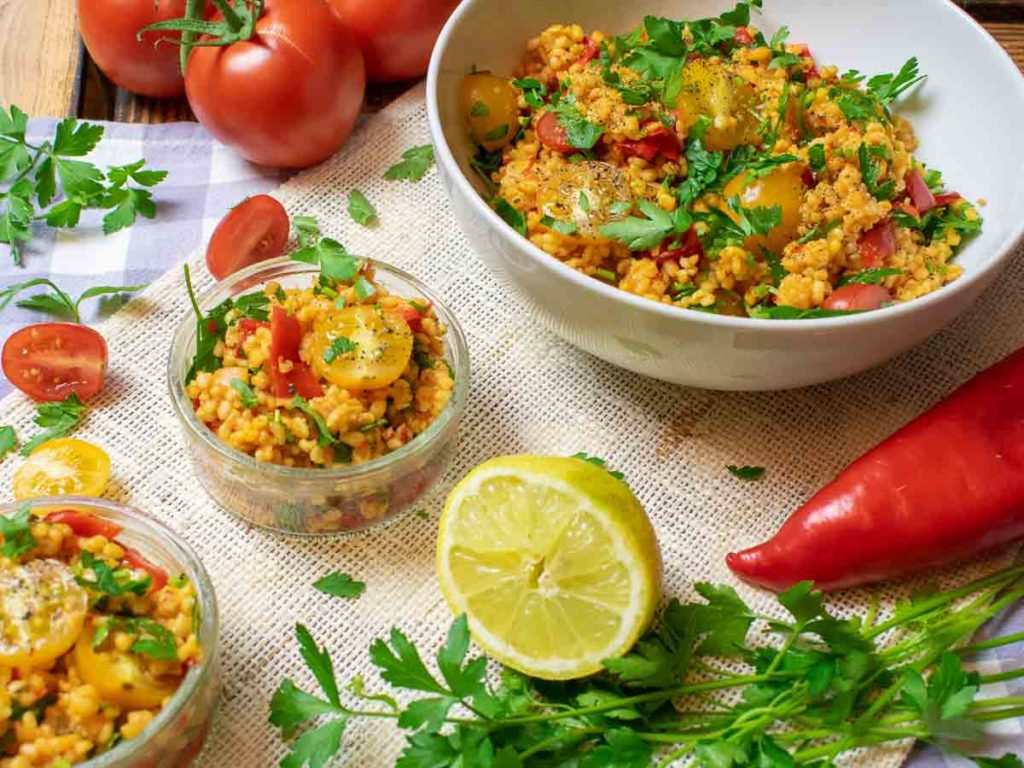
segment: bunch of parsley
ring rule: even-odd
[[[53,227],[72,228],[78,225],[83,209],[96,208],[108,211],[103,218],[103,232],[109,234],[131,226],[139,215],[149,218],[155,217],[155,207],[149,189],[166,179],[167,171],[147,169],[143,160],[121,166],[110,166],[103,172],[94,164],[82,159],[96,147],[104,133],[104,127],[67,118],[58,122],[53,139],[35,145],[26,139],[28,116],[13,104],[8,111],[0,107],[0,188],[0,243],[8,244],[14,264],[22,264],[22,246],[33,238],[32,224],[40,220]]]
[[[877,602],[865,616],[842,619],[827,611],[822,594],[803,582],[778,597],[786,618],[757,616],[729,586],[695,585],[701,602],[670,602],[654,626],[625,657],[605,661],[605,672],[585,680],[557,683],[532,679],[508,669],[489,677],[487,659],[470,655],[467,617],[457,618],[436,658],[436,674],[407,636],[397,629],[372,644],[369,655],[385,683],[403,693],[402,703],[390,693],[368,691],[361,677],[340,686],[329,654],[301,624],[296,628],[301,654],[320,690],[310,694],[290,679],[283,680],[270,703],[270,721],[290,743],[282,768],[321,768],[338,752],[347,724],[361,718],[392,719],[408,736],[397,768],[565,766],[640,768],[689,760],[704,768],[797,768],[829,768],[849,750],[913,738],[946,746],[978,735],[982,723],[1024,715],[1024,697],[977,698],[983,685],[1024,676],[1024,669],[986,676],[965,671],[960,659],[975,651],[1021,641],[1019,635],[991,639],[972,647],[963,645],[983,623],[1024,597],[1024,567],[1016,566],[951,591],[919,593],[879,621]],[[1008,755],[998,759],[973,758],[981,768],[1023,768],[1019,757]]]

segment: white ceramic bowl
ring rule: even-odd
[[[931,295],[909,303],[852,317],[788,322],[714,316],[663,305],[627,293],[576,272],[515,233],[487,205],[468,162],[473,153],[457,100],[458,83],[472,67],[512,75],[528,40],[550,24],[571,22],[617,34],[633,29],[645,15],[696,18],[720,13],[733,3],[710,0],[672,1],[567,0],[508,3],[504,0],[465,0],[447,23],[435,49],[428,76],[427,106],[437,162],[459,221],[478,254],[501,280],[516,287],[529,303],[537,319],[576,346],[625,369],[681,384],[727,390],[783,389],[834,380],[872,367],[927,339],[967,308],[994,279],[1024,234],[1024,81],[1014,62],[985,30],[948,0],[766,0],[764,13],[752,23],[769,32],[788,25],[792,40],[808,43],[819,62],[873,74],[897,70],[906,59],[916,54],[928,79],[901,107],[901,113],[912,120],[922,143],[916,156],[942,170],[949,185],[970,199],[987,198],[984,232],[965,247],[958,258],[965,276]]]

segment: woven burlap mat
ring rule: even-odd
[[[332,651],[340,680],[363,674],[370,689],[381,685],[366,652],[371,641],[397,625],[430,654],[440,645],[451,619],[433,576],[436,520],[445,491],[472,467],[494,455],[527,452],[565,455],[583,451],[604,457],[623,472],[653,519],[665,559],[665,594],[690,598],[692,581],[733,582],[722,561],[725,551],[769,536],[790,511],[845,464],[1024,340],[1024,264],[1019,257],[971,310],[936,338],[876,370],[833,384],[783,393],[719,393],[680,388],[624,372],[580,352],[537,326],[516,296],[481,267],[455,222],[436,170],[419,183],[383,182],[380,174],[409,147],[429,143],[422,86],[363,123],[343,151],[332,160],[291,180],[276,193],[292,214],[310,214],[353,252],[391,262],[416,274],[442,295],[464,324],[472,354],[472,389],[460,449],[441,488],[422,505],[430,517],[411,516],[381,530],[350,538],[302,539],[279,537],[243,525],[213,504],[196,483],[166,391],[167,360],[172,332],[189,310],[179,269],[172,270],[100,327],[111,349],[109,383],[76,434],[103,446],[113,459],[114,475],[108,496],[148,510],[192,543],[212,575],[221,607],[224,684],[217,722],[199,766],[275,766],[285,751],[267,720],[268,700],[284,675],[311,684],[298,653],[292,626],[301,621]],[[391,766],[403,740],[391,723],[353,723],[345,738],[340,766]],[[360,600],[345,601],[322,595],[310,586],[317,578],[339,568],[369,585]],[[380,212],[380,225],[370,230],[355,225],[346,214],[346,193],[355,186],[364,191]],[[0,403],[3,421],[29,436],[34,405],[17,392]],[[901,764],[908,747],[869,751],[856,762],[881,768]],[[958,581],[1003,564],[1002,555],[959,567],[939,576]],[[763,465],[768,472],[761,482],[743,483],[725,472],[726,464]],[[864,612],[868,593],[852,591],[835,598],[841,611]],[[741,585],[740,591],[759,612],[773,612],[773,598]],[[0,467],[4,488],[21,460],[9,457]],[[190,259],[194,275],[206,275],[199,252]],[[902,592],[884,590],[886,604]]]

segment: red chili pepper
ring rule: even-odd
[[[896,245],[895,227],[891,219],[887,218],[870,230],[864,233],[858,241],[861,259],[861,265],[865,268],[875,268],[880,266],[886,258],[895,253]]]
[[[812,580],[819,589],[831,590],[891,579],[968,557],[1024,536],[1024,383],[1024,347],[982,373],[849,466],[839,476],[794,513],[771,540],[752,549],[728,555],[727,564],[740,578],[776,590],[783,590],[802,580]]]
[[[588,37],[584,37],[583,42],[585,47],[583,55],[581,57],[580,62],[585,65],[599,56],[600,52],[600,45]]]
[[[955,192],[949,192],[951,193],[946,193],[935,196],[936,207],[946,206],[963,199],[959,193]]]
[[[665,263],[670,261],[674,261],[695,255],[704,256],[704,251],[695,227],[691,226],[683,236],[679,247],[657,253],[652,252],[652,258],[655,260],[659,267]]]
[[[271,321],[271,379],[274,396],[284,398],[299,395],[305,398],[318,397],[322,395],[322,389],[315,376],[299,355],[299,350],[302,334],[301,326],[298,320],[278,304],[272,308]],[[292,367],[287,371],[282,371],[278,362],[282,360],[290,362]]]
[[[905,181],[909,197],[911,202],[920,214],[924,214],[936,207],[937,202],[935,197],[927,185],[922,175],[918,169],[912,169],[906,176]]]
[[[659,123],[658,125],[648,128],[646,136],[638,140],[627,140],[619,143],[619,147],[624,157],[637,156],[650,162],[654,160],[659,154],[670,160],[675,161],[679,159],[681,152],[681,146],[678,138],[675,133]]]
[[[53,512],[46,515],[44,519],[46,522],[63,524],[69,526],[75,535],[88,538],[96,536],[103,536],[111,541],[121,533],[122,529],[119,525],[89,513],[71,509],[66,509]]]
[[[144,571],[149,574],[152,580],[151,590],[155,592],[163,588],[168,583],[168,574],[162,569],[156,566],[151,563],[137,551],[128,547],[124,547],[124,554],[123,559],[129,564],[132,569]]]

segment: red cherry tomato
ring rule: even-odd
[[[681,152],[681,146],[678,138],[674,132],[659,124],[653,128],[649,128],[645,137],[638,140],[626,140],[619,144],[620,150],[625,157],[638,156],[650,162],[654,160],[659,154],[672,161],[678,160]]]
[[[124,554],[123,559],[135,570],[142,570],[149,574],[152,580],[152,591],[157,591],[163,588],[168,582],[168,574],[161,568],[151,563],[137,551],[128,547],[124,547]]]
[[[689,257],[694,255],[703,256],[704,252],[699,236],[695,227],[691,226],[682,237],[679,247],[651,254],[660,267],[666,262],[673,261],[678,262],[679,259]]]
[[[936,207],[937,203],[935,197],[928,187],[922,175],[919,170],[915,169],[908,173],[905,180],[908,194],[911,202],[920,214],[924,214]]]
[[[322,389],[315,376],[299,355],[302,331],[299,321],[278,304],[272,307],[271,320],[271,376],[273,392],[276,397],[289,398],[297,395],[307,398],[322,396]],[[281,360],[291,362],[290,370],[282,371],[279,364]]]
[[[361,108],[365,84],[364,62],[354,36],[344,27],[325,2],[305,0],[267,0],[250,39],[223,46],[195,47],[190,54],[185,79],[187,98],[198,119],[212,135],[252,162],[279,168],[304,168],[320,162],[334,153],[348,139]],[[211,19],[221,20],[219,12]]]
[[[230,210],[218,224],[209,242],[206,255],[207,267],[215,279],[220,280],[246,267],[281,255],[287,242],[290,229],[288,215],[281,203],[271,196],[262,194],[247,198]]]
[[[399,310],[400,316],[406,321],[410,328],[414,333],[418,333],[422,328],[422,322],[425,314],[411,305],[404,305]],[[425,307],[429,309],[429,302]]]
[[[329,0],[335,11],[345,25],[355,34],[365,60],[368,80],[379,82],[388,82],[420,77],[426,73],[433,48],[443,26],[458,4],[459,0]]]
[[[862,266],[866,268],[877,268],[890,256],[896,251],[896,244],[895,227],[891,219],[886,219],[862,235],[858,242]]]
[[[563,153],[571,153],[577,151],[569,142],[565,131],[558,123],[558,116],[553,112],[547,112],[537,121],[536,130],[540,141],[550,149]]]
[[[59,401],[74,393],[83,401],[93,397],[103,386],[107,361],[107,348],[103,337],[91,328],[73,323],[42,323],[21,328],[9,337],[2,349],[2,368],[9,382],[37,401]]]
[[[99,68],[116,84],[137,94],[154,97],[175,97],[184,93],[184,85],[179,66],[179,46],[170,42],[159,42],[163,38],[180,39],[180,32],[147,32],[139,40],[136,36],[141,28],[157,22],[184,17],[186,0],[77,0],[78,23],[88,52]]]
[[[833,292],[823,304],[822,307],[827,310],[856,311],[864,311],[878,309],[891,303],[893,299],[887,289],[878,285],[872,285],[850,284],[842,287]]]
[[[122,529],[119,525],[94,515],[73,509],[54,511],[46,515],[44,519],[46,522],[63,524],[69,526],[75,535],[89,538],[95,536],[103,536],[109,540],[113,540],[121,533]]]

